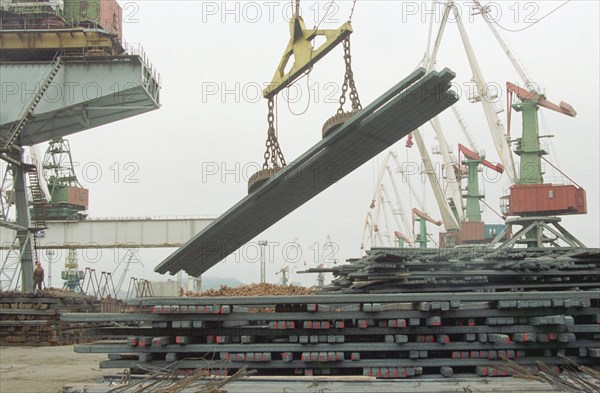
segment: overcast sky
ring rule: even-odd
[[[290,2],[170,1],[119,1],[124,10],[124,37],[127,42],[140,43],[162,76],[161,110],[70,136],[74,161],[99,163],[104,175],[92,182],[80,173],[80,182],[90,189],[90,217],[178,216],[218,216],[246,195],[247,179],[262,160],[266,131],[266,104],[258,89],[270,81],[289,38]],[[565,226],[588,246],[599,247],[599,76],[598,27],[599,7],[597,1],[572,1],[545,18],[541,18],[563,3],[558,1],[512,2],[491,3],[496,24],[531,76],[552,102],[567,101],[579,112],[575,119],[541,108],[546,126],[541,132],[552,135],[550,160],[588,191],[588,216],[563,217]],[[353,15],[352,58],[357,87],[364,107],[413,70],[424,55],[427,43],[429,1],[358,1]],[[274,273],[284,265],[283,245],[296,240],[302,249],[302,261],[291,265],[291,270],[316,266],[324,257],[315,255],[329,236],[338,247],[334,258],[340,261],[359,256],[363,223],[370,204],[381,156],[372,160],[257,237],[276,244],[274,262],[268,265],[268,280],[275,281]],[[280,94],[278,102],[280,144],[289,163],[319,140],[322,124],[335,112],[344,71],[341,46],[316,65],[310,75],[299,82],[289,94],[295,101],[288,104]],[[489,161],[498,161],[481,105],[469,103],[465,95],[471,75],[455,22],[447,26],[436,67],[454,69],[461,99],[457,105],[466,120],[479,149],[486,151]],[[472,2],[457,2],[487,82],[503,87],[506,81],[521,81],[480,16],[472,16]],[[336,28],[349,18],[352,1],[335,1],[326,14],[330,1],[302,1],[302,11],[308,27]],[[226,261],[211,270],[207,275],[233,277],[249,282],[259,280],[258,263]],[[173,250],[142,251],[140,266],[132,266],[133,274],[158,280],[152,269]],[[506,177],[485,184],[488,204],[497,209],[499,196],[506,193],[509,185]],[[457,143],[465,143],[452,116],[442,116],[443,130],[455,152]],[[428,185],[422,187],[418,176],[414,178],[419,193],[425,188],[425,210],[438,219],[439,214]],[[407,152],[403,141],[394,147],[402,160],[420,164],[416,149]],[[483,217],[490,223],[499,222],[499,218],[486,207]],[[291,280],[311,285],[316,278],[294,275]],[[520,114],[513,117],[512,133],[520,133]],[[433,131],[425,126],[424,133],[429,144],[434,146]],[[246,256],[254,260],[256,248],[249,247]],[[505,106],[505,92],[500,90],[499,105]],[[549,170],[547,181],[561,181]],[[442,8],[437,6],[433,15],[439,21]],[[105,262],[109,269],[115,264],[108,255]],[[138,182],[125,182],[126,174]],[[115,179],[115,162],[121,171]],[[505,123],[506,111],[499,115]]]

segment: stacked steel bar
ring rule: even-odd
[[[111,342],[76,346],[76,352],[109,353],[109,359],[100,363],[103,368],[134,368],[138,365],[166,366],[172,364],[183,370],[203,368],[219,373],[249,366],[264,375],[283,374],[313,374],[365,375],[380,378],[404,378],[435,374],[446,376],[463,373],[485,376],[506,375],[506,371],[491,366],[495,360],[507,358],[524,365],[532,365],[539,361],[556,366],[559,362],[557,355],[563,355],[585,365],[594,366],[600,356],[599,315],[600,292],[594,280],[599,253],[561,250],[554,253],[533,250],[483,253],[459,249],[405,254],[403,250],[386,250],[332,271],[339,277],[326,295],[269,297],[155,298],[133,301],[132,305],[142,307],[142,312],[126,314],[64,314],[63,320],[73,322],[112,322],[124,325],[90,330],[89,335],[111,337]],[[448,89],[454,74],[448,70],[426,74],[421,70],[412,74],[310,149],[281,172],[259,187],[155,268],[158,273],[185,271],[194,276],[200,275],[267,228],[455,102],[458,97]],[[361,291],[369,294],[351,295],[343,291]]]
[[[16,345],[20,344],[27,345],[65,345],[90,341],[84,335],[84,329],[89,325],[78,323],[72,323],[60,321],[60,315],[65,312],[94,312],[100,310],[95,298],[75,294],[71,292],[46,290],[35,294],[18,292],[8,292],[0,293],[0,342],[4,344]]]
[[[600,356],[600,318],[598,314],[600,290],[587,291],[418,293],[353,295],[346,294],[278,297],[154,298],[133,301],[145,312],[130,314],[63,314],[63,320],[73,322],[123,322],[128,326],[95,329],[88,334],[112,337],[112,342],[76,346],[76,352],[109,353],[109,359],[100,363],[102,368],[134,368],[138,365],[166,366],[174,361],[180,369],[208,368],[217,371],[238,369],[246,365],[264,375],[320,374],[365,375],[381,378],[404,378],[433,374],[447,376],[463,373],[485,376],[508,375],[490,364],[504,357],[523,365],[533,365],[537,360],[555,366],[560,363],[556,356],[563,355],[584,365],[595,366]]]
[[[426,75],[421,68],[410,75],[331,133],[267,182],[251,193],[160,264],[154,271],[174,274],[183,269],[192,276],[199,276],[253,238],[370,159],[396,142],[456,102],[458,98],[450,88],[450,82],[456,75],[447,68],[440,72],[431,72]]]
[[[456,248],[454,249],[375,249],[367,252],[367,256],[360,259],[350,260],[348,264],[326,268],[308,269],[310,273],[328,272],[333,273],[335,277],[331,284],[322,289],[326,292],[357,293],[473,291],[494,291],[539,290],[545,291],[600,288],[600,249],[515,249],[499,251],[482,248]]]

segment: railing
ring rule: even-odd
[[[143,221],[150,221],[183,220],[195,220],[208,219],[215,220],[219,215],[193,215],[195,216],[187,215],[175,215],[173,216],[143,216],[135,217],[112,217],[90,218],[89,217],[84,221],[136,221],[134,220]]]
[[[47,0],[43,2],[30,1],[28,2],[23,1],[19,2],[2,2],[2,6],[0,9],[3,10],[13,12],[26,12],[29,14],[37,14],[53,13],[57,15],[62,14],[64,6],[64,2],[61,0]]]
[[[14,16],[4,19],[0,19],[0,30],[14,31],[15,30],[56,30],[67,29],[71,30],[77,28],[100,30],[110,34],[110,32],[103,28],[99,22],[100,21],[88,21],[82,22],[62,19],[59,12],[54,15],[49,13],[45,15],[47,18],[38,18],[32,19],[30,13],[25,16]],[[54,16],[57,18],[50,18],[50,16]],[[12,3],[16,5],[20,3]]]
[[[123,41],[123,47],[127,54],[140,57],[144,65],[152,77],[157,83],[159,88],[162,87],[162,82],[160,73],[158,72],[150,61],[149,58],[140,43],[130,43]]]
[[[126,221],[155,221],[198,220],[216,220],[218,217],[218,215],[201,215],[191,216],[184,215],[186,216],[161,216],[117,217],[105,217],[87,218],[83,220],[54,220],[51,222],[70,222],[74,223],[87,222],[103,222]],[[5,220],[10,223],[16,224],[16,220]]]

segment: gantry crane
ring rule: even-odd
[[[13,276],[20,271],[21,277],[21,288],[24,292],[33,290],[33,275],[34,265],[37,260],[37,255],[35,247],[35,234],[39,233],[47,228],[45,209],[47,202],[40,184],[38,169],[36,164],[26,162],[23,146],[21,144],[21,135],[28,122],[35,118],[34,114],[44,95],[63,65],[63,61],[57,52],[41,83],[37,87],[35,93],[25,105],[10,128],[6,137],[0,139],[0,159],[8,163],[4,177],[12,178],[12,190],[6,204],[2,203],[2,212],[0,216],[0,225],[9,226],[16,231],[12,249],[4,260],[0,270],[3,276],[9,263],[8,255],[17,254],[18,264],[13,270]],[[16,224],[4,224],[8,217],[8,209],[13,203],[16,208]],[[28,208],[27,177],[29,178],[29,190],[32,208],[30,213]],[[5,184],[2,184],[1,191],[6,193]],[[15,282],[14,277],[8,281],[10,285]],[[0,199],[7,199],[1,195]]]
[[[584,189],[576,184],[556,184],[544,183],[542,165],[542,159],[551,165],[543,156],[548,153],[541,148],[538,121],[538,108],[543,107],[574,118],[577,112],[568,104],[562,101],[558,106],[551,102],[542,94],[522,88],[507,81],[507,96],[508,106],[522,114],[522,136],[515,140],[516,146],[515,153],[520,156],[520,171],[517,183],[511,186],[509,195],[501,199],[502,210],[505,215],[518,217],[507,220],[507,229],[517,224],[522,227],[512,238],[500,247],[507,248],[521,243],[529,247],[559,246],[559,239],[571,247],[586,247],[559,224],[560,220],[559,215],[582,214],[587,213],[586,193]],[[507,114],[510,133],[511,110]],[[514,95],[521,101],[512,103]]]
[[[540,87],[535,84],[523,65],[518,60],[514,52],[502,37],[496,27],[497,23],[493,16],[493,11],[489,5],[482,5],[479,0],[474,0],[475,5],[474,10],[474,14],[480,14],[504,52],[525,85],[527,89],[532,90],[540,89],[538,88]]]

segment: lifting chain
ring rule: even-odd
[[[268,123],[268,133],[266,143],[266,150],[264,154],[264,158],[263,169],[269,169],[269,159],[273,167],[286,167],[286,162],[282,152],[277,138],[275,126],[274,101],[274,97],[272,96],[268,98],[268,113],[267,117]]]
[[[340,106],[337,111],[338,115],[344,112],[343,107],[346,101],[346,95],[350,89],[349,96],[352,107],[352,111],[357,111],[362,109],[362,107],[358,93],[355,83],[351,64],[351,60],[350,39],[346,38],[343,42],[344,53],[345,69],[345,75],[344,82],[342,86],[342,93],[339,100]]]

